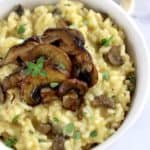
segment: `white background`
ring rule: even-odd
[[[150,150],[150,99],[149,99],[146,105],[141,117],[140,118],[133,127],[129,129],[127,133],[122,136],[118,141],[109,148],[109,150]],[[132,15],[133,18],[137,23],[141,30],[144,35],[150,50],[150,0],[135,0],[135,9]],[[143,87],[144,89],[144,84]]]

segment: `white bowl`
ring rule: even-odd
[[[104,0],[80,0],[86,4],[91,8],[108,13],[116,22],[116,23],[120,25],[120,27],[124,29],[125,32],[129,42],[130,47],[131,45],[132,54],[135,59],[136,64],[137,76],[137,82],[136,91],[133,100],[131,108],[125,120],[121,126],[115,134],[108,139],[102,144],[93,149],[98,150],[103,150],[109,147],[112,143],[118,139],[118,137],[127,131],[127,129],[133,125],[141,113],[143,109],[145,103],[149,96],[150,82],[150,56],[143,38],[136,25],[128,15],[116,4],[112,1]],[[14,6],[18,4],[22,4],[23,6],[31,8],[40,4],[53,3],[57,1],[55,0],[6,0],[0,0],[0,11],[1,9],[0,17],[3,17],[7,15],[9,11],[11,11]],[[0,150],[5,149],[3,144],[0,144]]]

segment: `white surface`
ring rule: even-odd
[[[110,148],[107,150],[150,150],[150,98],[146,105],[141,117],[140,118],[133,127],[129,129],[129,131],[125,134]],[[133,12],[133,17],[137,23],[144,35],[146,40],[149,45],[149,51],[150,49],[150,1],[148,0],[136,0],[136,8],[134,14]],[[144,84],[143,87],[144,89]]]

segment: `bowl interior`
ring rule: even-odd
[[[136,66],[137,72],[137,83],[136,90],[131,107],[131,108],[124,122],[116,133],[102,144],[96,147],[95,149],[101,149],[101,150],[106,148],[113,142],[133,124],[141,112],[145,103],[145,102],[149,95],[150,83],[149,85],[150,78],[149,80],[150,73],[150,69],[146,66],[150,66],[149,57],[149,53],[147,49],[143,38],[136,25],[135,24],[127,14],[116,4],[112,1],[100,0],[102,1],[96,0],[80,0],[84,3],[90,8],[92,8],[98,11],[100,11],[108,13],[113,20],[123,29],[126,34],[128,43],[129,43],[130,47],[131,53],[135,59]],[[17,4],[21,4],[26,7],[31,8],[38,5],[44,4],[53,3],[57,2],[57,0],[38,0],[34,1],[18,0],[10,0],[4,1],[6,0],[0,0],[0,8],[1,12],[0,14],[0,18],[5,17]],[[0,150],[2,148],[1,144],[0,146]]]

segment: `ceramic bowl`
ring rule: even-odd
[[[103,143],[94,148],[96,150],[102,150],[106,149],[124,133],[133,125],[141,113],[143,109],[145,103],[148,98],[149,94],[150,84],[150,55],[148,51],[144,40],[142,35],[134,22],[125,11],[114,2],[110,0],[80,0],[84,3],[90,8],[91,8],[98,11],[108,13],[111,18],[123,29],[126,35],[130,52],[135,60],[136,68],[137,80],[136,91],[132,101],[132,104],[129,112],[121,126],[116,133],[109,138]],[[17,4],[21,4],[26,7],[31,8],[43,4],[51,3],[55,3],[57,1],[55,0],[0,0],[0,11],[1,9],[0,18],[1,18],[5,17]],[[4,144],[0,143],[0,150],[4,150],[8,148],[5,148]]]

